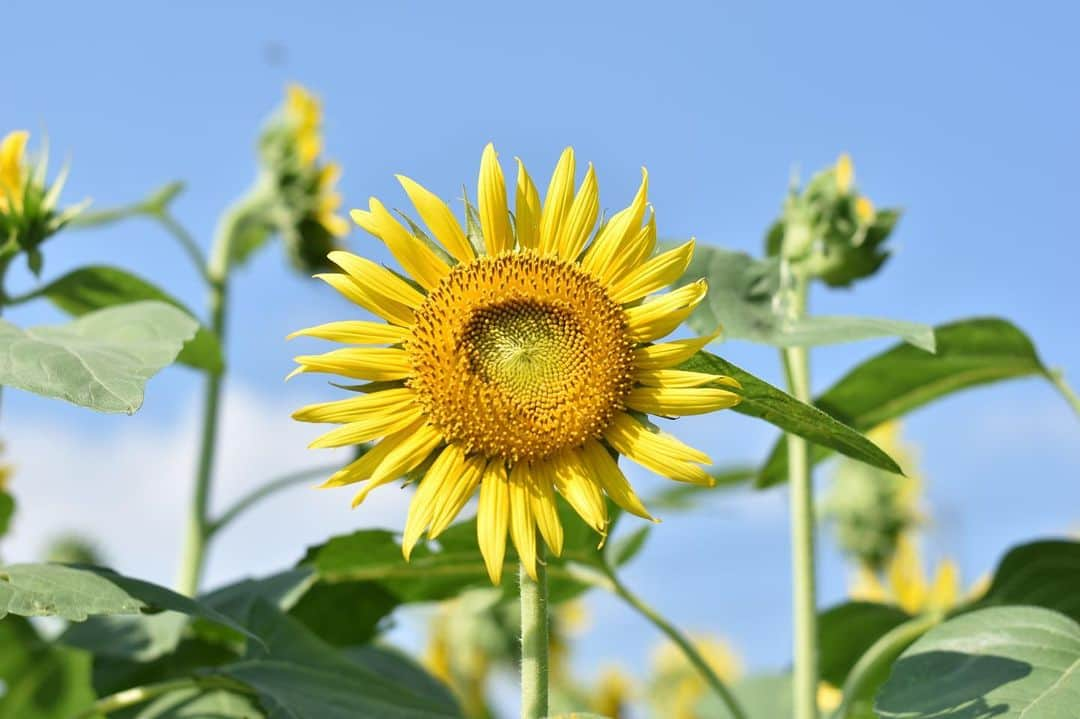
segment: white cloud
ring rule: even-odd
[[[176,574],[198,449],[197,426],[198,403],[193,402],[173,426],[152,426],[138,418],[106,429],[62,426],[39,417],[10,423],[5,431],[6,457],[17,467],[10,486],[19,504],[12,532],[3,541],[4,558],[9,561],[38,560],[51,537],[72,530],[98,541],[110,565],[122,572],[171,586]],[[363,526],[401,527],[408,496],[391,485],[374,493],[361,509],[349,510],[352,493],[347,489],[316,491],[302,484],[265,501],[221,533],[211,548],[206,585],[213,586],[238,577],[271,572],[288,566],[300,557],[305,547]],[[270,478],[300,469],[348,461],[348,452],[305,449],[317,430],[291,420],[292,401],[264,396],[233,383],[224,395],[214,502],[218,509]]]

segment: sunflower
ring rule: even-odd
[[[537,532],[555,555],[562,553],[563,533],[556,506],[557,493],[598,533],[605,534],[609,518],[605,495],[626,512],[653,519],[616,463],[620,454],[661,475],[681,481],[710,486],[709,457],[648,423],[646,413],[669,417],[706,413],[737,404],[737,382],[730,378],[674,369],[704,346],[711,337],[652,344],[674,330],[706,295],[703,279],[655,297],[649,296],[677,281],[690,263],[694,240],[655,255],[656,218],[646,218],[647,172],[633,201],[594,232],[600,212],[597,179],[591,164],[576,194],[574,151],[565,149],[554,171],[543,204],[531,178],[519,160],[514,213],[510,215],[503,175],[492,144],[483,151],[478,184],[477,232],[465,232],[445,202],[407,176],[398,178],[433,237],[432,241],[414,224],[408,230],[374,197],[367,211],[353,210],[353,221],[384,242],[409,279],[367,259],[341,251],[328,256],[344,273],[318,275],[344,296],[385,321],[335,321],[294,333],[353,345],[324,354],[297,357],[297,372],[331,373],[368,382],[355,397],[308,406],[294,413],[296,420],[341,424],[312,443],[312,447],[337,447],[379,440],[370,450],[329,478],[324,487],[367,482],[353,500],[356,507],[375,489],[407,474],[421,477],[404,527],[403,550],[406,559],[425,531],[433,539],[446,529],[474,494],[478,493],[478,542],[492,582],[500,583],[508,533],[527,572],[536,577]]]

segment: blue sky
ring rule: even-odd
[[[809,174],[848,150],[855,158],[858,185],[881,206],[904,206],[893,258],[879,277],[852,290],[813,295],[815,312],[879,315],[935,323],[975,315],[1005,315],[1031,334],[1047,362],[1080,379],[1080,348],[1075,335],[1080,97],[1072,90],[1080,57],[1073,35],[1080,13],[1070,4],[906,3],[902,5],[738,3],[379,3],[129,3],[66,5],[6,0],[0,62],[8,71],[0,112],[0,132],[21,127],[49,135],[54,155],[73,161],[66,200],[91,196],[99,208],[131,201],[172,178],[189,182],[176,212],[205,243],[222,208],[250,183],[255,132],[289,80],[306,83],[325,100],[327,151],[346,168],[342,188],[348,206],[361,206],[373,194],[400,206],[405,200],[392,175],[403,171],[450,199],[474,185],[482,145],[493,140],[505,161],[520,156],[543,177],[567,143],[597,166],[604,208],[627,203],[646,164],[661,233],[757,252],[795,166]],[[13,391],[5,392],[0,434],[8,437],[24,512],[11,547],[29,557],[54,528],[71,524],[98,535],[118,568],[166,581],[172,576],[199,378],[187,369],[170,369],[151,382],[145,409],[134,417],[105,417]],[[912,415],[906,435],[919,445],[934,517],[926,545],[932,554],[956,555],[972,579],[1019,539],[1067,531],[1079,522],[1080,423],[1045,384],[1032,380],[972,391]],[[783,666],[789,655],[787,535],[784,491],[719,495],[692,515],[668,517],[628,576],[642,594],[690,628],[729,636],[753,668]],[[287,410],[324,391],[317,381],[281,383],[296,350],[281,339],[295,328],[342,317],[347,307],[325,288],[293,274],[278,251],[266,251],[236,277],[233,300],[226,451],[219,496],[231,496],[278,468],[322,463],[301,448],[314,433],[288,425]],[[217,547],[210,579],[272,570],[298,558],[304,545],[359,525],[399,523],[400,500],[348,514],[346,497],[295,491],[248,518]],[[140,220],[92,233],[64,233],[46,249],[46,278],[90,262],[120,265],[153,279],[197,308],[203,292],[181,253],[159,229]],[[585,669],[613,659],[641,668],[656,637],[649,627],[607,599],[596,598],[593,640],[581,655]],[[776,432],[740,417],[726,416],[681,428],[722,462],[757,461]],[[814,351],[814,386],[821,389],[884,343],[866,343]],[[764,378],[781,380],[774,351],[732,341],[718,351]],[[844,570],[827,540],[822,547],[822,603],[837,601],[845,590]],[[60,319],[49,307],[29,305],[8,313],[20,325]],[[356,231],[349,247],[381,256],[374,240]],[[12,292],[34,286],[20,269],[10,279]],[[125,531],[142,520],[155,542]]]

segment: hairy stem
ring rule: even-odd
[[[538,542],[536,580],[531,579],[523,564],[520,570],[521,635],[521,719],[544,719],[548,714],[548,680],[549,658],[547,578],[542,544]]]
[[[611,567],[605,567],[605,573],[610,583],[610,589],[656,627],[677,645],[687,659],[708,683],[723,703],[732,719],[747,719],[747,715],[727,685],[713,670],[687,637],[677,628],[625,586],[617,576]]]
[[[794,719],[815,719],[818,715],[817,703],[818,669],[813,485],[808,442],[795,434],[787,434],[793,598]],[[781,350],[790,393],[802,402],[810,402],[810,378],[808,350],[804,347],[792,347]],[[790,315],[793,320],[805,316],[808,287],[805,278],[796,275]]]

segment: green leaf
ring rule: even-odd
[[[73,271],[48,284],[38,292],[68,314],[78,317],[103,308],[145,300],[156,300],[170,305],[194,317],[193,313],[177,300],[151,283],[122,269],[108,266],[88,266]],[[200,326],[192,339],[187,342],[177,358],[178,362],[214,373],[220,373],[225,366],[221,346],[215,334],[206,327]]]
[[[57,616],[70,621],[83,621],[93,615],[133,615],[168,610],[202,618],[223,625],[252,637],[244,628],[223,614],[192,599],[151,583],[121,575],[104,568],[47,564],[19,564],[0,567],[0,620],[10,613],[22,616]]]
[[[1007,321],[995,318],[975,318],[936,327],[937,354],[931,354],[911,346],[900,344],[860,364],[817,399],[815,405],[836,419],[861,432],[866,432],[887,421],[963,389],[1013,378],[1041,376],[1054,380],[1039,358],[1031,341],[1023,332]],[[758,485],[764,487],[786,481],[786,443],[780,439],[774,447],[758,478]],[[812,460],[817,462],[829,456],[828,445],[812,448]]]
[[[1077,698],[1080,694],[1080,624],[1052,610],[1034,607],[1013,606],[984,609],[954,618],[929,631],[901,655],[876,700],[875,709],[883,719],[943,719],[947,717],[994,717],[998,719],[1065,719],[1076,716]]]
[[[884,337],[899,337],[912,344],[930,351],[934,350],[934,335],[931,327],[917,323],[877,318],[825,316],[793,320],[787,317],[776,298],[781,288],[780,263],[776,258],[757,260],[747,254],[706,245],[697,245],[691,263],[678,284],[704,277],[709,281],[709,292],[688,319],[687,324],[700,334],[709,334],[722,327],[726,339],[740,339],[780,347],[828,345]]]
[[[841,604],[821,613],[818,619],[820,678],[836,687],[842,686],[853,666],[877,640],[896,627],[911,619],[907,613],[895,607],[867,602],[854,601]]]
[[[442,705],[454,706],[457,702],[448,687],[430,674],[410,656],[393,647],[368,645],[348,647],[341,650],[343,655],[351,661],[391,681],[408,687],[417,694],[428,698]]]
[[[0,319],[0,383],[104,412],[134,413],[142,405],[145,383],[157,372],[174,361],[186,341],[194,336],[198,324],[183,312],[161,302],[143,301],[96,311],[65,325],[35,327],[24,331]]]
[[[9,617],[0,622],[0,716],[15,719],[68,719],[90,706],[96,698],[90,683],[91,657],[85,653],[44,642],[29,622],[21,617]]]
[[[736,683],[732,688],[737,700],[748,716],[754,719],[779,719],[794,716],[792,697],[792,677],[788,674],[770,675],[751,676]],[[707,717],[728,718],[730,714],[715,692],[710,691],[699,703],[694,716]]]
[[[605,552],[611,565],[615,567],[620,567],[627,563],[641,551],[649,535],[653,525],[646,524],[637,528],[625,536],[608,543]]]
[[[11,518],[13,517],[15,508],[15,501],[12,495],[0,488],[0,537],[3,537],[9,529]]]
[[[380,655],[378,665],[363,665],[363,657],[350,659],[313,635],[295,620],[283,614],[269,603],[262,601],[255,604],[252,614],[252,628],[268,638],[268,651],[251,651],[247,659],[217,668],[215,672],[241,682],[255,689],[269,719],[351,719],[355,717],[379,717],[383,719],[442,719],[462,716],[453,700],[439,700],[396,680],[394,674],[386,673],[386,663],[394,661],[391,655]]]
[[[991,585],[984,596],[973,605],[978,608],[1001,605],[1022,604],[1036,606],[1057,611],[1080,623],[1080,543],[1066,540],[1044,540],[1021,545],[1013,548],[1006,554],[996,568]]]
[[[784,430],[863,462],[898,474],[902,473],[897,464],[880,448],[856,430],[813,406],[804,403],[717,356],[704,352],[699,352],[686,362],[680,365],[680,369],[734,377],[742,386],[737,392],[743,400],[733,408],[737,412],[764,420]]]

